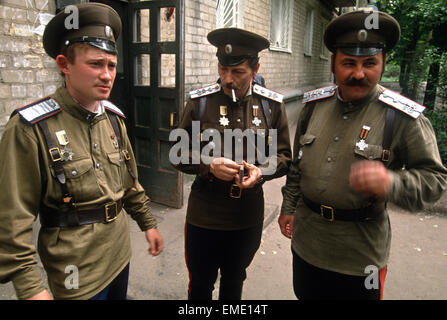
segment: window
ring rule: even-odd
[[[326,29],[329,22],[324,19],[322,19],[321,24],[321,30],[320,35],[321,39],[320,44],[320,58],[326,60],[330,59],[329,58],[329,51],[325,45],[324,40],[324,33]]]
[[[293,0],[274,0],[270,1],[271,9],[270,36],[270,50],[277,50],[291,52],[292,36],[293,12]]]
[[[308,8],[306,12],[305,26],[304,47],[304,54],[310,56],[312,56],[312,43],[313,37],[314,17],[314,13],[313,9]]]
[[[216,28],[222,28],[235,27],[242,28],[244,27],[243,23],[243,19],[244,5],[245,0],[217,0],[216,19]]]

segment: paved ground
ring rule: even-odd
[[[393,234],[391,254],[385,288],[384,298],[393,300],[404,299],[447,299],[447,215],[430,212],[409,213],[393,206],[390,213]],[[129,298],[141,300],[147,299],[168,300],[187,299],[186,289],[188,278],[184,260],[184,246],[183,237],[185,209],[173,209],[153,203],[152,210],[160,222],[159,227],[165,242],[165,250],[159,257],[152,257],[147,252],[147,244],[143,234],[139,230],[136,224],[132,221],[131,226],[132,252]],[[248,277],[244,288],[243,299],[250,300],[294,300],[292,281],[290,241],[280,234],[276,221],[281,197],[280,188],[286,179],[282,178],[266,183],[264,188],[266,196],[266,224],[263,234],[261,246],[248,270]],[[0,299],[16,299],[11,283],[0,286]],[[184,191],[187,197],[190,187],[186,186]]]

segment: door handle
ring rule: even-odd
[[[178,122],[177,124],[175,120],[176,118],[177,112],[171,112],[170,115],[170,127],[173,127],[178,125]]]

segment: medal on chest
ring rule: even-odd
[[[220,106],[220,116],[221,116],[219,120],[220,125],[224,126],[224,127],[229,125],[229,119],[226,117],[227,113],[227,106]]]
[[[360,142],[359,140],[356,144],[356,147],[360,149],[358,150],[364,151],[367,147],[368,149],[368,144],[366,143],[366,139],[369,132],[371,128],[368,126],[364,125],[362,128],[360,135]]]
[[[71,149],[67,148],[69,141],[68,137],[64,129],[55,133],[58,141],[60,145],[64,147],[61,151],[61,157],[63,161],[67,161],[72,160],[72,158],[74,154]]]
[[[261,123],[261,121],[258,117],[258,113],[259,107],[260,106],[254,105],[252,107],[253,114],[253,118],[252,123],[256,126],[258,127]]]

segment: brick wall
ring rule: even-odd
[[[294,0],[293,14],[292,53],[269,50],[265,50],[260,53],[260,61],[261,65],[259,73],[263,75],[269,88],[282,91],[320,84],[331,80],[330,61],[320,57],[322,28],[322,20],[331,20],[331,14],[319,1],[309,0]],[[216,27],[216,1],[202,0],[186,1],[185,36],[186,40],[185,47],[186,52],[185,63],[185,92],[216,81],[217,77],[217,59],[215,55],[216,49],[208,43],[205,35]],[[275,0],[245,0],[244,17],[244,28],[261,35],[269,39],[270,25],[270,2]],[[305,56],[303,47],[306,9],[309,5],[315,9],[312,56]]]
[[[52,93],[61,82],[62,78],[53,59],[47,56],[42,46],[42,37],[38,34],[42,20],[49,14],[55,14],[55,1],[39,0],[0,0],[0,136],[12,110]]]

